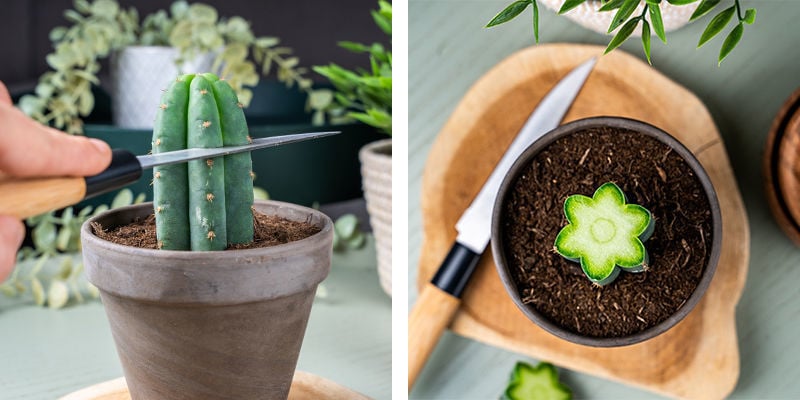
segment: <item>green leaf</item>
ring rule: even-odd
[[[731,6],[717,14],[709,23],[701,36],[698,44],[698,48],[710,40],[720,32],[731,20],[735,13],[735,6]]]
[[[715,7],[719,4],[721,0],[702,0],[702,1],[694,12],[690,18],[690,22],[705,15],[711,11]]]
[[[49,221],[43,221],[32,230],[32,239],[36,248],[39,250],[52,250],[55,248],[56,234],[56,229],[54,224]]]
[[[354,234],[346,243],[347,250],[354,250],[362,248],[366,242],[366,235],[359,231]]]
[[[531,2],[531,0],[518,0],[508,6],[494,17],[485,27],[487,28],[491,27],[507,22],[512,19],[519,15]]]
[[[668,3],[675,5],[685,5],[693,3],[699,1],[697,0],[667,0]]]
[[[391,13],[388,16],[378,11],[372,10],[371,14],[376,25],[386,34],[391,36],[392,32],[392,28]]]
[[[622,26],[614,37],[610,42],[605,51],[604,54],[606,54],[620,46],[633,32],[638,24],[639,20],[638,18],[634,18],[629,21],[624,25]]]
[[[368,52],[372,49],[370,47],[363,44],[349,41],[342,41],[338,42],[339,46],[353,52],[359,53]]]
[[[742,37],[744,29],[743,23],[739,22],[726,38],[720,50],[719,59],[718,63],[719,65],[736,46],[738,44]]]
[[[645,0],[645,1],[648,5],[652,5],[657,6],[661,3],[661,0]]]
[[[667,43],[667,41],[660,8],[660,6],[656,5],[650,5],[648,8],[651,21],[654,30],[656,34],[662,41],[662,42]]]
[[[104,204],[100,204],[102,205],[97,206],[94,211],[92,215],[92,216],[96,216],[101,214],[109,210],[109,206]]]
[[[60,280],[52,281],[48,290],[47,297],[48,307],[52,309],[57,309],[61,308],[66,305],[69,299],[69,289],[66,283]]]
[[[344,239],[348,239],[353,236],[356,231],[358,224],[358,219],[355,215],[351,214],[345,214],[337,219],[334,225],[337,234],[341,236]]]
[[[68,248],[70,241],[72,237],[72,231],[69,226],[64,226],[59,230],[56,242],[56,248],[60,251],[64,251]]]
[[[756,9],[746,9],[745,16],[743,20],[743,21],[748,24],[752,24],[755,22],[756,18]]]
[[[264,189],[260,187],[255,186],[253,187],[254,199],[259,200],[269,200],[270,198],[269,193]]]
[[[643,49],[647,59],[648,63],[652,65],[650,53],[651,53],[651,41],[650,24],[645,20],[643,20],[642,31],[642,39]]]
[[[539,43],[539,12],[538,7],[537,0],[532,0],[533,16],[533,28],[535,40],[536,43]]]
[[[333,92],[328,89],[318,89],[320,90],[315,90],[309,93],[308,102],[309,106],[313,109],[323,109],[330,105],[333,99]]]
[[[620,8],[625,2],[625,0],[611,0],[603,4],[599,9],[599,11],[604,12],[609,11]]]
[[[43,306],[45,302],[45,297],[44,290],[43,286],[39,280],[39,279],[34,277],[31,281],[31,285],[32,293],[35,304],[39,306]]]
[[[567,12],[571,10],[585,2],[587,0],[565,0],[561,8],[559,9],[558,14],[562,14]]]
[[[129,189],[126,188],[119,191],[117,195],[114,198],[110,206],[111,210],[117,208],[130,205],[133,203],[133,192]]]
[[[626,21],[627,21],[634,11],[639,4],[639,0],[626,0],[625,2],[619,9],[612,20],[607,33],[610,33]]]

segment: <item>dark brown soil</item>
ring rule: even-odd
[[[254,241],[247,244],[241,244],[229,245],[228,249],[240,249],[269,247],[303,239],[311,236],[319,232],[320,228],[310,223],[294,221],[274,216],[264,214],[254,210]],[[157,249],[155,216],[151,215],[143,220],[138,220],[126,225],[117,227],[109,231],[105,231],[102,226],[96,223],[92,224],[93,232],[100,238],[119,244],[142,248]]]
[[[552,322],[568,330],[585,336],[602,338],[626,336],[640,332],[665,320],[684,304],[697,286],[710,255],[712,228],[710,205],[701,184],[687,163],[666,145],[652,138],[630,131],[607,128],[582,131],[559,139],[543,150],[522,173],[511,188],[503,207],[503,237],[509,268],[524,302],[531,305]],[[639,204],[650,210],[655,220],[654,234],[644,243],[650,258],[649,270],[639,273],[621,273],[615,281],[603,287],[593,284],[583,273],[579,264],[567,261],[552,250],[556,235],[567,223],[563,211],[564,200],[571,194],[592,195],[599,186],[608,181],[614,182],[625,192],[629,203]]]

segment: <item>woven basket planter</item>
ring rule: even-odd
[[[378,270],[381,287],[391,297],[392,265],[392,191],[391,140],[387,139],[371,143],[362,148],[359,155],[362,165],[363,186],[371,225],[375,236],[378,261]]]
[[[601,6],[601,1],[587,1],[575,8],[565,14],[566,17],[584,27],[599,33],[606,33],[615,14],[615,11],[603,12],[598,11]],[[660,5],[665,31],[672,31],[681,28],[689,22],[689,19],[699,3],[681,6],[675,6],[663,1]],[[557,12],[561,7],[565,0],[539,0],[543,5]],[[641,13],[644,5],[640,4],[632,15],[637,15]],[[634,36],[641,36],[641,25],[633,33]]]

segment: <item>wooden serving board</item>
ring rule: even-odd
[[[288,398],[288,400],[368,400],[368,398],[325,378],[301,371],[296,371],[294,377]],[[131,400],[126,383],[125,378],[121,377],[113,380],[100,383],[69,394],[58,400]]]
[[[667,332],[644,343],[618,348],[594,348],[573,344],[549,334],[527,319],[507,295],[496,271],[490,249],[482,257],[451,328],[454,332],[485,343],[553,362],[564,367],[625,383],[672,397],[713,399],[723,398],[733,390],[739,375],[739,358],[735,322],[735,308],[745,283],[749,254],[749,228],[743,204],[720,136],[709,113],[697,97],[634,57],[618,50],[601,58],[566,117],[565,122],[592,116],[623,116],[648,122],[665,130],[683,142],[697,157],[708,173],[719,197],[723,226],[723,246],[716,273],[704,298],[684,320]],[[570,70],[590,57],[602,54],[604,47],[564,44],[538,46],[519,51],[503,61],[481,78],[466,94],[438,136],[430,152],[423,176],[422,207],[425,233],[419,268],[418,288],[430,280],[456,238],[455,225],[531,112],[545,94]]]

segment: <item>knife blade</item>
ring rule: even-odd
[[[136,181],[141,177],[143,170],[157,166],[187,162],[192,160],[217,157],[330,136],[339,134],[339,131],[328,131],[276,136],[256,139],[246,145],[215,148],[197,148],[137,156],[125,149],[113,149],[111,165],[95,176],[81,177],[27,178],[27,179],[0,177],[0,193],[5,193],[0,199],[0,214],[13,216],[22,219],[71,205],[86,199],[121,188]]]
[[[476,196],[457,222],[456,227],[458,234],[456,240],[431,281],[423,289],[409,316],[409,375],[408,386],[410,390],[442,333],[450,323],[458,308],[463,292],[491,238],[491,215],[499,187],[509,169],[522,152],[544,134],[558,126],[577,96],[597,61],[595,56],[577,66],[556,84],[537,105]]]

